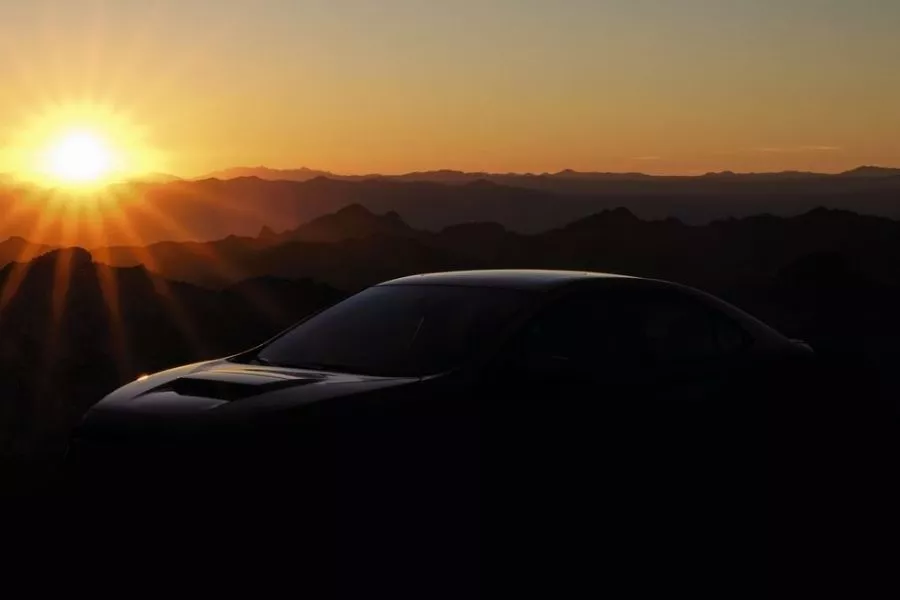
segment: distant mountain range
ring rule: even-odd
[[[780,181],[804,179],[822,179],[851,177],[862,178],[876,178],[900,176],[900,168],[876,166],[862,166],[839,173],[822,173],[806,171],[791,171],[738,173],[731,171],[710,172],[700,175],[655,175],[638,172],[605,172],[565,170],[554,172],[532,173],[514,173],[472,172],[444,169],[411,172],[399,174],[343,174],[305,167],[282,169],[261,166],[247,167],[228,168],[193,177],[181,177],[165,173],[149,173],[114,183],[118,185],[125,183],[165,183],[177,181],[229,180],[243,178],[255,178],[268,181],[287,181],[304,182],[319,178],[344,181],[360,181],[379,180],[409,182],[426,182],[459,185],[481,181],[488,181],[505,185],[546,190],[558,186],[560,191],[587,192],[591,187],[573,186],[573,182],[587,183],[595,182],[652,181],[681,182],[694,179],[741,181]],[[5,184],[22,183],[18,178],[8,173],[0,173],[0,182]]]
[[[355,203],[379,214],[394,212],[412,227],[433,231],[461,223],[491,221],[521,233],[538,233],[604,210],[625,207],[641,219],[676,218],[688,224],[701,224],[724,218],[764,214],[791,216],[821,207],[900,219],[900,177],[898,170],[864,167],[838,175],[788,174],[743,175],[722,173],[696,177],[663,177],[565,172],[549,175],[500,175],[474,179],[472,174],[453,175],[437,172],[443,182],[406,180],[386,177],[353,181],[318,176],[304,181],[271,180],[248,176],[238,178],[121,183],[107,188],[92,196],[67,196],[65,191],[0,184],[0,238],[21,237],[38,244],[94,246],[103,245],[145,245],[161,241],[216,240],[232,235],[255,236],[265,227],[275,235]]]
[[[795,171],[752,173],[735,173],[731,171],[713,172],[698,176],[682,175],[653,175],[636,172],[615,173],[611,172],[581,172],[568,169],[552,173],[505,173],[471,172],[452,170],[440,170],[413,172],[395,175],[372,174],[346,175],[303,167],[294,169],[275,169],[262,166],[252,167],[236,167],[213,172],[195,179],[220,179],[225,180],[246,177],[252,177],[273,181],[279,180],[304,182],[320,177],[337,180],[358,181],[377,179],[385,180],[461,184],[484,180],[503,184],[545,189],[547,182],[634,181],[660,180],[669,181],[680,181],[697,178],[749,181],[769,181],[845,177],[881,177],[900,176],[900,168],[893,168],[874,166],[863,166],[837,174]]]
[[[380,215],[356,204],[279,233],[264,228],[257,236],[231,236],[211,242],[164,242],[143,246],[109,246],[90,249],[96,261],[118,267],[143,266],[167,279],[220,289],[250,278],[273,276],[286,279],[311,278],[345,290],[353,290],[390,278],[421,272],[465,268],[569,268],[621,272],[689,282],[702,287],[726,287],[732,284],[746,285],[769,281],[780,269],[810,254],[838,252],[853,270],[892,285],[900,286],[900,221],[821,208],[788,218],[765,215],[715,221],[706,225],[690,225],[676,219],[642,220],[625,208],[605,210],[540,233],[522,235],[494,222],[463,223],[432,231],[414,228],[393,211]]]

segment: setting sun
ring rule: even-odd
[[[52,178],[65,183],[92,183],[100,181],[109,175],[115,166],[115,158],[107,141],[100,136],[90,131],[75,130],[65,133],[58,139],[52,142],[44,158],[43,170]]]
[[[161,168],[160,155],[149,142],[147,128],[136,121],[131,114],[108,105],[82,103],[78,104],[48,104],[25,120],[10,142],[3,157],[11,172],[23,180],[55,188],[82,190],[143,176]]]

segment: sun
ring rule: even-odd
[[[62,183],[77,184],[97,183],[109,177],[115,168],[115,159],[114,152],[109,143],[101,134],[88,130],[71,130],[63,133],[56,139],[51,142],[44,155],[42,169],[49,177]]]
[[[133,181],[151,173],[156,173],[165,169],[163,156],[152,141],[150,127],[125,108],[90,102],[71,104],[47,104],[22,119],[22,123],[0,153],[0,169],[25,183],[65,190],[91,192],[111,184]]]

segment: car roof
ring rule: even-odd
[[[576,281],[602,279],[635,279],[631,276],[585,271],[519,269],[508,269],[506,270],[473,270],[430,273],[408,276],[384,282],[378,285],[448,285],[518,289],[536,289],[543,290],[556,288]]]

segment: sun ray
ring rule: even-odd
[[[215,251],[212,243],[187,243],[184,247],[194,254],[210,261],[208,264],[211,269],[224,280],[232,284],[247,280],[252,275],[234,264],[224,257],[219,256]],[[254,308],[263,312],[272,317],[280,315],[281,311],[271,300],[256,292],[250,287],[241,288],[240,293]],[[145,204],[141,206],[144,215],[163,223],[163,226],[180,235],[190,233],[182,228],[178,223],[154,207]]]
[[[108,245],[104,243],[100,247],[91,250],[94,257],[94,266],[98,279],[102,296],[106,305],[114,354],[114,358],[120,381],[132,380],[137,374],[130,341],[123,319],[117,277],[117,272],[109,263],[109,254],[106,249]],[[101,242],[105,242],[109,238],[103,220],[92,221],[92,238]]]
[[[60,332],[64,325],[63,320],[66,310],[66,305],[72,280],[73,263],[77,249],[73,248],[64,248],[56,252],[51,289],[51,314],[46,323],[41,364],[42,372],[53,373],[54,367],[60,366],[60,359],[64,354],[62,345],[66,340],[60,339]],[[62,407],[58,405],[59,400],[53,393],[54,377],[46,377],[41,379],[37,389],[37,396],[40,402],[50,402],[51,406],[44,406],[44,410],[50,410],[49,414],[58,415],[64,414]],[[79,208],[74,205],[63,202],[61,220],[63,238],[67,235],[77,236],[79,222],[72,213]]]
[[[10,196],[11,202],[8,206],[3,207],[5,220],[7,224],[12,222],[29,208],[33,208],[34,204],[32,196],[34,190],[27,190],[21,187],[17,187],[12,192]],[[10,231],[15,230],[11,228]]]
[[[31,267],[31,258],[25,258],[29,251],[26,245],[16,258],[8,278],[0,292],[0,316],[15,296],[19,288],[24,281]],[[59,207],[50,202],[39,214],[36,224],[28,234],[28,238],[41,239],[47,228],[55,221]]]
[[[158,274],[158,270],[153,256],[142,246],[135,246],[141,262],[148,270],[150,282],[158,296],[163,300],[175,323],[185,336],[193,351],[199,356],[205,356],[209,355],[209,349],[203,341],[184,308],[180,305],[167,280]],[[116,221],[123,234],[135,240],[140,245],[140,239],[134,231],[133,227],[125,216],[121,214],[121,210],[114,202],[109,210],[120,212],[119,217]]]
[[[54,272],[53,285],[51,290],[52,310],[52,322],[54,326],[58,326],[62,319],[66,307],[65,305],[71,280],[71,271],[73,255],[73,248],[64,248],[58,252]],[[78,228],[78,220],[70,215],[78,209],[72,205],[66,205],[61,219],[62,227],[62,236],[65,240],[69,235],[76,236]]]
[[[233,264],[231,260],[218,254],[211,243],[185,242],[182,247],[202,260],[205,265],[223,281],[229,284],[246,280],[250,274]],[[193,233],[181,226],[177,221],[147,202],[140,202],[134,208],[135,212],[127,215],[133,220],[138,213],[142,221],[151,221],[161,224],[161,229],[170,232],[175,239],[194,237]],[[285,317],[284,310],[268,297],[250,287],[242,287],[238,293],[253,309],[262,313],[276,321]],[[122,251],[127,252],[131,259],[127,264],[135,263],[143,265],[152,272],[165,272],[154,252],[155,245],[142,246],[142,240],[136,239],[134,245],[118,247]],[[109,264],[122,264],[122,254],[114,258],[108,246],[95,251],[95,258]],[[127,227],[124,213],[119,209],[120,218],[119,223],[120,227],[125,226],[127,236],[133,238],[137,237]],[[168,291],[161,289],[157,291],[166,296],[170,295]],[[167,285],[164,279],[156,285]],[[121,208],[121,202],[116,205]]]

